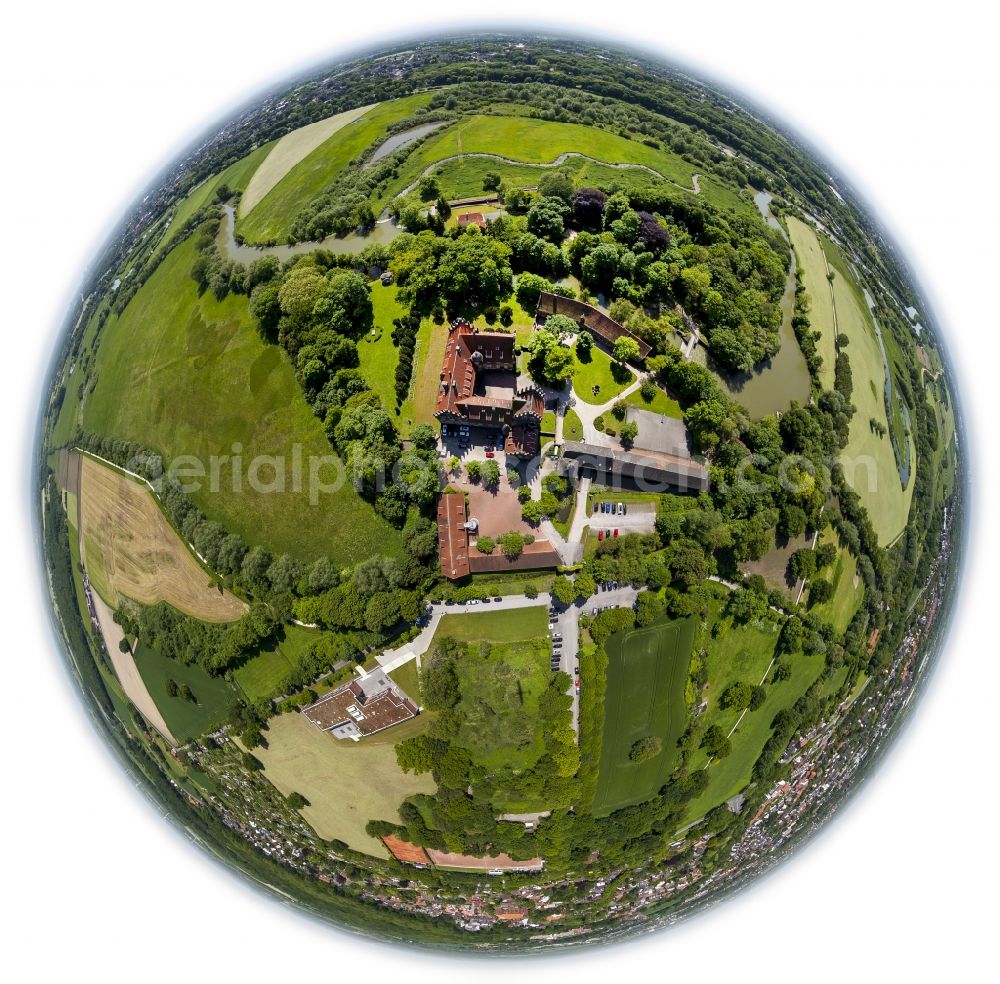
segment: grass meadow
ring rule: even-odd
[[[198,664],[188,664],[163,656],[140,640],[134,655],[136,665],[146,687],[173,735],[181,742],[214,730],[225,721],[229,707],[236,698],[235,691],[223,678],[210,676]],[[171,679],[180,686],[187,684],[196,700],[190,701],[179,696],[171,697],[167,691],[167,681]]]
[[[881,437],[873,431],[870,422],[873,418],[888,430],[889,426],[884,397],[885,376],[881,352],[863,295],[838,247],[824,237],[822,243],[834,274],[833,293],[839,331],[847,335],[850,341],[846,350],[851,364],[853,383],[852,401],[858,409],[850,424],[848,445],[844,450],[846,474],[868,512],[880,542],[884,545],[893,541],[905,528],[914,486],[912,477],[906,489],[902,488],[889,435]],[[916,454],[911,442],[912,463],[915,472]],[[853,476],[847,464],[858,463]]]
[[[822,333],[816,347],[823,360],[819,373],[819,381],[824,389],[833,389],[836,354],[835,339],[837,334],[831,285],[827,279],[827,263],[823,249],[815,232],[811,226],[793,216],[787,218],[788,230],[798,263],[803,269],[803,285],[811,300],[811,307],[808,315],[812,329]]]
[[[309,648],[321,635],[320,631],[286,623],[282,628],[282,637],[268,642],[262,649],[233,672],[233,679],[250,702],[254,703],[280,695],[282,686],[289,673],[298,666],[302,657]]]
[[[696,625],[694,618],[663,621],[648,627],[615,634],[606,644],[608,662],[603,735],[599,776],[593,809],[596,815],[605,815],[621,808],[648,800],[667,780],[673,769],[677,754],[677,742],[686,727],[687,715],[684,693]],[[657,736],[662,742],[661,753],[639,764],[630,760],[629,754],[634,742],[646,736]]]
[[[322,731],[299,713],[288,713],[270,719],[265,737],[268,746],[255,749],[253,753],[264,765],[264,775],[283,796],[298,791],[309,803],[300,813],[320,837],[326,840],[339,839],[358,851],[384,858],[389,855],[380,841],[364,832],[367,823],[371,818],[399,822],[398,807],[408,795],[434,792],[436,785],[429,773],[419,776],[403,773],[396,761],[394,743],[404,737],[397,729],[391,729],[392,742],[365,740],[359,742],[341,741]],[[423,723],[426,716],[422,715],[409,724]]]
[[[326,553],[337,564],[351,563],[376,552],[399,554],[400,537],[346,481],[338,492],[319,496],[319,505],[310,505],[307,479],[297,492],[288,473],[284,491],[254,491],[246,480],[246,471],[254,456],[285,456],[291,471],[291,451],[298,444],[304,461],[333,453],[321,424],[307,405],[286,356],[277,346],[265,345],[252,325],[245,296],[231,295],[218,302],[211,293],[200,294],[189,273],[196,254],[193,240],[174,248],[120,316],[108,318],[96,365],[97,383],[84,408],[85,428],[97,434],[139,441],[163,453],[167,462],[180,455],[193,455],[207,464],[210,456],[231,455],[234,445],[240,445],[243,462],[243,489],[234,488],[232,463],[221,463],[219,491],[210,491],[206,482],[193,498],[203,512],[249,542],[308,561]],[[264,484],[273,477],[274,469],[266,465],[258,473]],[[323,475],[332,480],[332,468]]]

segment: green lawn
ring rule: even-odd
[[[823,249],[813,227],[790,215],[787,220],[789,234],[799,266],[803,268],[803,285],[811,300],[811,305],[808,315],[812,330],[821,332],[821,337],[817,343],[817,350],[824,362],[819,372],[819,381],[824,389],[833,389],[836,354],[835,347],[836,331],[832,290],[827,278],[827,263]]]
[[[654,149],[640,142],[627,139],[607,131],[580,124],[552,122],[524,117],[472,116],[438,132],[414,152],[401,167],[398,180],[390,187],[389,198],[411,183],[432,163],[454,155],[474,153],[496,154],[527,164],[550,163],[564,153],[579,153],[607,163],[631,163],[643,165],[686,189],[693,189],[692,176],[698,169],[672,152]],[[482,184],[480,175],[477,186],[470,193],[481,191]],[[486,162],[495,165],[482,170],[495,170],[497,162]]]
[[[479,611],[468,609],[468,613],[446,614],[441,618],[434,638],[450,637],[460,642],[470,642],[484,640],[495,643],[504,643],[533,639],[546,634],[548,622],[545,605],[527,608],[487,611],[482,610],[483,606],[475,606]]]
[[[303,655],[322,635],[320,631],[286,623],[282,628],[282,638],[269,641],[259,652],[237,668],[233,673],[233,678],[249,701],[254,702],[280,696],[284,682],[291,670],[297,667]]]
[[[614,399],[625,389],[635,381],[635,376],[628,368],[616,363],[602,350],[595,345],[591,350],[588,361],[581,361],[574,348],[574,364],[573,389],[577,396],[585,402],[595,405],[602,405]]]
[[[565,164],[578,184],[600,184],[612,181],[631,187],[647,186],[663,178],[693,193],[693,176],[699,169],[671,151],[649,147],[639,139],[630,139],[582,124],[553,122],[520,116],[478,116],[471,116],[438,132],[412,153],[399,170],[399,176],[375,203],[380,208],[418,179],[422,172],[439,160],[443,191],[451,197],[470,197],[482,192],[482,176],[488,171],[498,171],[507,179],[524,186],[536,185],[540,169],[523,166],[550,163],[564,153],[583,154],[596,160],[569,157]],[[757,216],[753,203],[711,176],[700,177],[701,195],[713,204]],[[520,163],[514,164],[473,158],[444,162],[445,158],[470,153],[495,154]],[[649,169],[616,169],[605,166],[614,163],[637,164]]]
[[[390,677],[415,703],[420,704],[420,693],[417,664],[416,658],[388,673]]]
[[[290,232],[292,223],[298,212],[327,187],[347,165],[384,134],[388,125],[406,117],[430,100],[431,93],[421,93],[379,104],[360,118],[337,131],[290,170],[246,215],[239,218],[238,230],[250,244],[273,239],[285,242]]]
[[[322,493],[310,504],[308,462],[333,454],[321,424],[306,403],[289,362],[281,349],[264,343],[252,325],[245,296],[230,295],[219,303],[210,292],[200,295],[189,273],[197,252],[191,239],[173,249],[120,317],[108,318],[96,362],[97,386],[85,404],[84,427],[95,434],[139,441],[163,453],[167,464],[180,455],[195,455],[208,472],[212,456],[227,456],[239,444],[242,457],[242,488],[234,486],[232,462],[220,459],[218,491],[211,491],[207,479],[193,497],[203,512],[252,544],[260,544],[275,553],[288,552],[305,561],[326,553],[338,564],[352,563],[375,552],[399,554],[400,537],[345,481],[336,493]],[[275,473],[265,456],[277,456],[286,463],[285,491],[268,489]],[[304,473],[301,487],[296,491],[292,472],[296,444],[300,450]],[[257,474],[258,491],[250,487],[248,469],[256,457],[265,461]],[[336,479],[333,467],[325,465],[320,477],[331,483]]]
[[[698,647],[707,651],[708,683],[702,695],[708,704],[707,710],[697,719],[700,732],[717,723],[728,735],[739,721],[739,727],[731,736],[732,750],[729,756],[709,762],[707,754],[700,748],[693,749],[689,762],[689,770],[708,767],[709,783],[705,791],[688,806],[687,820],[696,820],[744,788],[750,779],[752,767],[771,733],[771,722],[778,711],[792,705],[820,675],[825,664],[823,655],[809,657],[799,654],[788,657],[793,675],[787,680],[771,684],[771,672],[767,672],[765,683],[767,694],[765,702],[758,710],[741,715],[740,711],[720,707],[720,697],[733,682],[741,681],[754,685],[760,684],[772,661],[780,628],[769,620],[742,626],[729,624],[727,620],[719,620],[718,615],[728,596],[728,591],[719,587],[709,623],[714,628],[720,626],[720,632],[707,631],[699,641]]]
[[[542,436],[553,436],[555,433],[556,423],[555,412],[551,410],[547,410],[543,415],[540,429]]]
[[[606,644],[608,662],[604,724],[599,777],[594,803],[595,815],[605,815],[626,806],[646,801],[654,796],[672,772],[677,754],[677,742],[685,729],[687,718],[684,691],[696,625],[695,618],[662,622],[648,627],[615,634]],[[639,763],[630,762],[629,751],[638,739],[652,734],[662,741],[662,751],[652,759]]]
[[[574,409],[569,408],[565,415],[563,425],[563,436],[564,440],[577,441],[583,441],[584,433],[582,422]]]
[[[374,330],[357,342],[361,370],[369,387],[378,394],[385,409],[392,413],[396,409],[395,373],[398,362],[398,348],[392,343],[393,320],[406,314],[408,309],[398,299],[398,288],[394,285],[386,287],[376,280],[370,288],[374,312]],[[408,399],[401,409],[400,416],[406,415],[412,422],[412,401]]]
[[[678,402],[672,398],[662,389],[658,386],[654,397],[651,401],[647,401],[639,389],[625,397],[625,403],[665,416],[683,420],[683,412]]]
[[[198,664],[188,664],[165,657],[140,641],[134,656],[136,665],[149,692],[172,734],[181,742],[215,729],[225,721],[229,707],[236,698],[236,692],[223,678],[209,676]],[[195,697],[195,701],[169,696],[167,690],[167,679],[173,679],[179,686],[187,684]]]
[[[853,383],[852,401],[857,409],[850,425],[848,444],[840,456],[846,476],[867,510],[880,542],[884,545],[893,541],[905,528],[913,492],[916,457],[913,453],[911,479],[905,491],[902,487],[889,435],[880,438],[869,425],[872,418],[888,430],[884,393],[885,377],[881,353],[865,300],[842,254],[835,244],[823,236],[822,242],[831,267],[834,271],[833,292],[839,330],[848,336],[850,343],[846,350],[851,364]]]

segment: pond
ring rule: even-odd
[[[809,402],[811,394],[811,381],[807,365],[791,325],[794,310],[795,282],[795,259],[793,254],[792,261],[781,302],[782,320],[779,330],[780,350],[774,357],[763,362],[752,372],[730,373],[715,364],[710,354],[701,345],[696,348],[694,358],[714,371],[719,377],[724,389],[731,398],[744,406],[752,419],[758,419],[787,410],[793,400],[804,406]],[[768,224],[784,233],[769,207],[772,196],[764,190],[754,194],[755,203]]]

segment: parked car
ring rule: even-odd
[[[617,504],[617,515],[624,515],[624,504],[620,500]]]
[[[557,632],[553,634],[553,639],[557,641],[561,641],[563,637],[561,633]]]
[[[494,601],[499,602],[503,601],[502,596],[495,596],[494,599]]]
[[[613,532],[613,536],[618,538],[619,532],[618,528],[615,528]]]
[[[579,666],[576,666],[574,672],[577,676],[580,672],[580,670]]]
[[[592,610],[591,614],[595,617],[598,613],[599,609],[595,606]]]
[[[580,694],[580,688],[578,685],[576,688],[576,696],[579,696]]]
[[[495,457],[495,452],[491,450],[487,450],[485,453],[486,458],[491,459]]]
[[[604,530],[602,529],[598,531],[598,537],[599,541],[603,541],[604,537]]]
[[[478,599],[472,599],[467,602],[467,605],[472,606],[480,604],[480,600]]]

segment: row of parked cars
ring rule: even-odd
[[[612,514],[621,516],[626,515],[627,510],[625,504],[620,501],[616,503],[604,501],[595,503],[593,513],[595,514]]]
[[[602,529],[598,530],[598,540],[602,541],[607,538],[618,537],[619,532],[618,528],[614,528],[613,531],[610,529]]]

